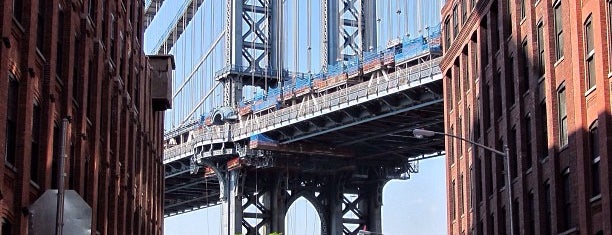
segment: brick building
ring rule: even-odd
[[[448,200],[449,211],[448,220],[450,234],[510,234],[512,221],[514,234],[612,234],[612,164],[609,159],[612,152],[612,117],[611,113],[612,65],[612,0],[447,0],[442,10],[444,57],[441,67],[445,75],[445,132],[465,137],[500,150],[506,145],[511,149],[509,158],[512,195],[512,203],[508,203],[505,161],[499,156],[451,138],[446,139]]]
[[[60,147],[62,118],[71,117],[66,142],[66,187],[76,191],[92,207],[92,234],[162,234],[163,173],[162,156],[163,111],[167,106],[163,99],[155,99],[157,94],[149,89],[157,83],[149,71],[152,60],[172,60],[166,57],[147,58],[142,53],[143,26],[143,0],[0,0],[0,150],[0,155],[5,163],[0,169],[0,234],[27,234],[29,213],[28,207],[47,189],[58,188],[58,160]]]

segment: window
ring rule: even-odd
[[[30,170],[30,178],[32,182],[38,183],[39,177],[39,167],[38,163],[40,162],[39,155],[39,143],[40,139],[41,119],[41,110],[38,104],[34,104],[33,111],[32,127],[31,134],[32,132],[31,143],[31,154],[30,159],[31,163]]]
[[[475,156],[474,171],[475,169],[473,183],[476,189],[475,192],[475,198],[476,202],[480,203],[482,200],[482,176],[481,178],[482,172],[482,161],[479,156]]]
[[[555,33],[556,53],[556,59],[558,60],[562,58],[564,53],[563,50],[563,28],[562,15],[561,0],[557,0],[553,5],[554,15],[553,14],[554,20]]]
[[[2,227],[0,231],[1,231],[1,234],[12,234],[12,224],[8,219],[4,218],[2,220]]]
[[[6,136],[5,144],[6,148],[6,155],[5,159],[6,163],[15,166],[16,155],[17,125],[18,102],[19,96],[19,82],[15,79],[11,73],[9,80],[9,85],[7,105]]]
[[[458,136],[463,137],[462,130],[462,117],[459,115],[457,119],[457,124],[456,122],[457,129],[456,136]],[[463,156],[463,150],[462,145],[463,147],[463,141],[457,140],[457,154],[459,157]]]
[[[37,49],[42,53],[44,48],[43,48],[45,40],[44,37],[45,29],[44,31],[45,19],[45,3],[48,1],[39,1],[39,5],[37,17],[37,26],[36,43]]]
[[[498,223],[499,221],[498,230],[498,234],[507,234],[506,227],[506,207],[501,207],[501,211],[499,213],[499,218]]]
[[[468,0],[462,0],[461,3],[462,20],[462,26],[467,20],[467,8],[466,1]]]
[[[14,0],[12,1],[13,11],[13,17],[18,21],[16,22],[21,22],[23,15],[23,0]]]
[[[550,182],[547,180],[544,185],[543,193],[544,215],[540,217],[545,221],[542,225],[542,234],[551,234],[552,230],[552,220],[551,222],[552,214],[552,210],[551,191]]]
[[[509,57],[506,61],[505,75],[506,97],[507,108],[508,110],[511,106],[515,104],[515,91],[514,70],[514,57]]]
[[[447,140],[449,147],[447,155],[449,156],[449,166],[454,164],[454,139],[449,137],[448,136]],[[454,133],[452,124],[450,128],[450,133]]]
[[[497,81],[493,81],[494,97],[494,116],[495,120],[498,120],[503,115],[501,115],[503,111],[502,108],[502,99],[503,99],[501,87],[501,82],[502,76],[501,71],[499,71],[494,75],[496,75],[495,79]]]
[[[456,217],[455,197],[456,193],[455,180],[453,179],[451,183],[451,193],[450,200],[451,198],[450,206],[451,220],[454,221]]]
[[[502,157],[498,157],[495,153],[491,153],[490,157],[495,160],[496,165],[496,169],[495,169],[498,174],[497,177],[497,189],[501,189],[502,187],[506,186],[506,176],[507,172],[505,167],[506,167],[505,163],[506,159]],[[504,147],[504,143],[502,139],[499,139],[497,144],[497,148],[495,149],[503,149]]]
[[[598,124],[596,120],[591,126],[589,134],[589,145],[591,160],[591,195],[594,197],[600,195],[601,191],[600,184],[600,160],[599,147]]]
[[[547,122],[546,101],[542,101],[539,106],[540,112],[540,116],[538,122],[542,124],[540,125],[536,125],[538,128],[538,135],[540,138],[540,146],[538,147],[539,151],[539,155],[542,159],[547,157],[548,153],[548,139],[547,126]]]
[[[544,43],[544,36],[543,38],[544,31],[543,26],[543,22],[540,21],[537,25],[537,36],[538,56],[538,66],[537,70],[538,74],[538,77],[542,77],[544,75],[545,71],[545,64]]]
[[[521,20],[524,19],[525,19],[526,15],[526,13],[525,0],[520,0],[521,14]]]
[[[450,47],[451,41],[450,22],[450,18],[449,20],[448,16],[444,23],[444,29],[445,41],[444,45],[447,52]]]
[[[97,3],[97,1],[95,0],[89,0],[88,7],[88,13],[89,17],[95,22],[93,22],[95,26],[96,17]]]
[[[506,13],[504,17],[505,31],[504,29],[505,34],[505,38],[508,38],[512,33],[512,17],[511,0],[505,0]]]
[[[523,159],[524,163],[524,169],[526,170],[531,168],[532,166],[532,141],[531,128],[532,126],[530,114],[527,114],[524,121],[525,125],[525,136],[524,134],[525,147]]]
[[[446,79],[446,96],[448,103],[448,110],[453,110],[454,103],[453,102],[453,81],[452,76],[448,76],[447,74]]]
[[[460,215],[463,215],[464,213],[464,184],[463,186],[464,178],[462,173],[460,176],[458,185],[459,189],[459,201],[458,199]]]
[[[586,72],[586,86],[587,90],[591,89],[591,88],[595,87],[596,82],[595,67],[595,58],[594,43],[591,18],[590,16],[586,21],[584,25],[585,37],[584,44],[585,42],[585,63],[587,71]]]
[[[456,38],[458,34],[458,22],[459,24],[458,18],[457,5],[456,4],[453,8],[452,13],[453,20],[452,18],[453,24],[453,38]]]
[[[559,141],[559,145],[562,147],[567,145],[568,143],[568,127],[567,112],[566,101],[565,86],[563,85],[558,91],[558,109]]]
[[[535,199],[533,190],[531,190],[528,195],[527,198],[527,209],[528,209],[526,217],[527,225],[527,229],[528,233],[526,234],[536,234],[535,232],[536,220],[535,222],[537,207],[536,209],[535,203]]]
[[[481,71],[482,69],[484,72],[484,68],[489,64],[489,54],[490,56],[488,45],[488,41],[486,37],[480,37],[484,39],[482,40],[481,41],[481,49],[480,53],[482,61]],[[487,25],[486,18],[481,19],[481,35],[487,35]]]
[[[58,77],[62,78],[63,76],[63,67],[62,69],[64,59],[63,58],[63,54],[64,50],[60,50],[59,48],[63,48],[62,43],[63,45],[64,39],[63,40],[64,35],[63,31],[64,27],[64,12],[61,6],[61,4],[58,10],[58,16],[57,31],[58,35],[56,45],[57,43],[56,58],[56,73]]]
[[[520,73],[522,77],[523,85],[523,92],[529,90],[529,75],[528,46],[527,38],[526,38],[522,41],[521,46],[521,56],[520,54],[521,62],[521,68],[522,68]]]
[[[60,154],[61,144],[61,130],[57,123],[56,123],[53,130],[53,154],[52,165],[51,184],[51,188],[57,188],[58,186],[59,161],[61,156]]]
[[[564,230],[567,230],[573,227],[572,224],[571,196],[572,190],[571,188],[570,169],[566,168],[562,176],[563,198],[563,212],[562,214],[564,218],[563,223]]]
[[[455,99],[457,103],[461,101],[462,97],[461,86],[461,80],[462,72],[460,72],[458,75],[453,77],[455,85],[454,96],[455,94]],[[456,70],[457,71],[461,71],[461,68],[459,65],[459,61],[457,60],[456,59],[454,67]]]
[[[513,226],[513,232],[517,234],[520,234],[520,230],[519,223],[520,225],[519,210],[520,210],[519,203],[518,199],[514,199],[512,203],[512,220],[514,222],[510,225]]]

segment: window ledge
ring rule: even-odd
[[[540,164],[545,164],[548,160],[549,159],[548,155],[544,157],[540,160]]]
[[[554,65],[554,67],[556,67],[561,63],[564,61],[564,56],[563,56],[557,60]]]
[[[527,169],[524,174],[526,175],[530,175],[533,171],[533,167],[531,167]]]
[[[594,203],[601,200],[601,193],[597,195],[592,197],[590,200],[590,203]]]
[[[565,151],[565,150],[569,148],[569,140],[568,138],[568,143],[567,143],[559,148],[558,152],[561,153]]]
[[[594,86],[590,88],[585,92],[585,97],[588,96],[596,90],[596,86]]]
[[[559,235],[566,235],[573,234],[579,231],[580,230],[576,227],[572,227],[574,228],[571,228],[563,232],[558,234]]]
[[[525,22],[527,17],[525,17],[527,16],[523,17],[520,21],[519,25],[521,25]]]

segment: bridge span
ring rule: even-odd
[[[362,1],[369,4],[345,4],[355,1],[335,0],[324,1],[322,12],[323,45],[321,55],[324,66],[320,73],[290,72],[284,68],[282,56],[278,57],[283,38],[278,17],[271,13],[283,14],[281,1],[245,1],[241,4],[227,0],[224,26],[196,68],[200,68],[209,55],[215,56],[215,47],[224,41],[224,67],[215,73],[214,80],[191,111],[178,126],[166,132],[164,153],[165,175],[164,216],[168,217],[212,206],[222,206],[223,232],[229,234],[265,234],[284,231],[285,215],[292,203],[301,197],[312,203],[321,220],[321,234],[357,234],[361,229],[381,233],[382,190],[386,182],[396,179],[409,179],[410,174],[418,172],[418,160],[444,155],[444,139],[438,138],[425,140],[414,138],[411,131],[416,128],[443,131],[443,78],[439,66],[441,53],[439,25],[426,28],[422,35],[397,37],[383,46],[377,46],[375,1]],[[197,10],[207,1],[193,0],[187,6],[153,50],[159,53],[170,53],[190,22],[197,21]],[[222,102],[198,119],[189,118],[219,89]],[[193,70],[177,89],[175,97],[194,76]],[[151,4],[159,6],[163,1],[155,1]],[[157,11],[151,8],[151,18]],[[243,94],[255,94],[249,98]]]

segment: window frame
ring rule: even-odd
[[[564,83],[562,83],[557,90],[557,99],[558,123],[559,131],[559,147],[563,148],[568,145],[569,141],[568,128],[567,99],[566,88]]]
[[[541,78],[545,76],[546,65],[544,64],[546,63],[545,58],[545,49],[544,40],[545,42],[544,33],[544,24],[542,20],[540,20],[536,25],[537,31],[536,36],[537,40],[538,54],[538,69],[537,67],[538,74],[538,78]]]
[[[458,17],[458,4],[456,4],[453,6],[452,13],[453,35],[453,39],[456,39],[458,36],[459,26]]]
[[[590,163],[591,169],[591,197],[595,198],[601,195],[600,167],[601,155],[598,148],[599,146],[599,142],[598,135],[599,137],[598,126],[598,120],[594,120],[590,127],[588,135],[589,137],[588,141],[589,145],[589,152],[591,164]]]
[[[584,33],[584,40],[583,40],[585,55],[585,86],[587,91],[596,88],[595,57],[595,51],[593,29],[592,17],[590,14],[585,21],[583,25]]]
[[[553,4],[552,6],[553,10],[553,19],[555,34],[555,53],[557,61],[564,57],[564,48],[563,43],[564,45],[563,30],[563,16],[562,18],[563,13],[563,9],[561,4],[561,0],[556,0]]]

